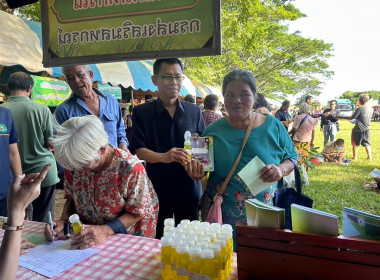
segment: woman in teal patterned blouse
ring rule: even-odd
[[[254,198],[251,192],[237,174],[248,163],[257,155],[266,165],[260,172],[261,179],[265,182],[273,182],[273,186],[256,195],[256,199],[271,205],[276,184],[282,177],[291,173],[294,168],[290,158],[297,159],[297,154],[289,136],[283,125],[275,118],[269,115],[263,115],[252,112],[252,108],[256,97],[256,87],[255,78],[252,73],[244,70],[234,70],[224,78],[222,89],[226,108],[229,115],[209,125],[204,132],[202,136],[213,136],[214,154],[214,171],[209,175],[207,190],[211,197],[215,195],[218,188],[222,186],[223,181],[228,175],[241,148],[244,136],[251,118],[254,124],[238,165],[223,195],[222,213],[223,217],[223,223],[231,224],[234,228],[236,224],[247,224],[244,200]]]

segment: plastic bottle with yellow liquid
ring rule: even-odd
[[[187,151],[190,162],[192,158],[192,153],[191,140],[190,142],[191,138],[191,134],[190,131],[186,131],[184,135],[184,141],[185,139],[184,145],[184,149]]]
[[[216,277],[215,279],[220,280],[225,280],[224,274],[223,271],[222,262],[220,254],[221,252],[221,248],[219,244],[213,243],[214,244],[210,244],[209,249],[213,250],[214,256],[213,260],[214,260],[215,267]]]
[[[69,220],[73,228],[75,234],[77,234],[81,232],[84,228],[84,226],[80,220],[79,216],[76,214],[74,214],[69,217]]]
[[[212,280],[216,278],[214,259],[214,254],[212,250],[210,249],[203,249],[201,252],[201,256],[200,279],[203,280]]]
[[[185,243],[180,243],[176,248],[177,256],[176,254],[176,259],[175,264],[176,262],[177,276],[177,280],[189,280],[188,272],[188,268],[190,259],[189,252],[189,246]]]
[[[176,279],[171,269],[171,237],[167,236],[165,236],[161,238],[161,271],[162,279],[165,280],[176,280]]]
[[[201,255],[201,247],[196,245],[191,247],[190,246],[189,253],[190,257],[189,268],[189,280],[200,280],[200,274],[201,258],[200,253]]]

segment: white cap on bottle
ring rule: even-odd
[[[78,214],[74,214],[70,216],[69,219],[70,223],[75,223],[79,221],[80,221],[79,215]]]

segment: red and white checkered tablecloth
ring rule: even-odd
[[[109,238],[95,248],[100,250],[100,252],[81,262],[70,269],[65,271],[52,279],[86,280],[91,279],[110,279],[115,280],[119,279],[138,280],[146,279],[149,280],[161,279],[161,271],[160,252],[161,250],[160,241],[155,239],[129,235],[117,234]],[[19,266],[16,276],[16,279],[24,280],[29,279],[48,279],[41,275],[26,268]],[[25,221],[25,226],[23,233],[28,235],[35,234],[43,234],[45,224],[37,222]],[[229,279],[237,279],[236,255],[234,255],[234,265],[232,274]],[[0,229],[0,241],[3,237],[4,231]]]

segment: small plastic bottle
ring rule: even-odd
[[[190,142],[191,137],[191,133],[188,131],[186,131],[184,135],[184,141],[185,139],[184,145],[184,149],[187,151],[190,162],[192,158],[192,153],[191,140]]]
[[[225,279],[223,271],[223,265],[220,253],[221,253],[221,248],[219,244],[213,243],[207,248],[213,250],[214,256],[214,260],[216,275],[216,279],[220,280],[224,280]]]
[[[188,274],[188,268],[190,259],[189,252],[189,246],[185,243],[181,243],[176,247],[176,251],[177,253],[175,263],[176,263],[177,275],[177,280],[187,280],[189,279]]]
[[[200,275],[201,275],[200,279],[203,280],[211,280],[215,278],[216,276],[215,270],[214,255],[213,251],[209,249],[205,249],[201,250],[201,260]]]
[[[171,237],[165,236],[161,238],[161,271],[162,279],[167,280],[175,280],[171,268]]]
[[[77,234],[81,232],[84,228],[84,226],[80,220],[79,216],[76,214],[74,214],[69,217],[69,220],[73,228],[75,234]]]
[[[189,280],[200,280],[200,269],[201,261],[200,263],[201,257],[200,258],[201,251],[201,247],[196,245],[195,246],[191,246],[189,250],[190,257],[189,268]]]

